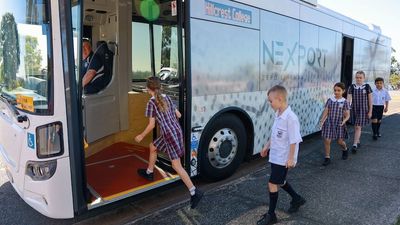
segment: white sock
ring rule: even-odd
[[[190,188],[189,191],[191,196],[194,196],[195,194],[195,188],[196,190],[195,186],[194,186]]]
[[[153,171],[152,171],[148,169],[147,168],[146,173],[149,174],[153,173]]]

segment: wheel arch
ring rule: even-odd
[[[204,128],[205,131],[209,130],[212,125],[216,119],[224,115],[229,113],[234,115],[238,117],[242,122],[246,129],[247,137],[247,144],[245,154],[245,160],[253,154],[254,142],[254,126],[252,121],[250,117],[247,112],[246,113],[243,109],[236,107],[228,107],[221,110],[211,117],[211,119],[209,120]],[[202,134],[200,140],[203,136],[203,134]]]

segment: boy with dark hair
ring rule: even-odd
[[[271,137],[259,154],[263,157],[267,156],[269,151],[269,161],[271,164],[271,173],[268,185],[270,202],[268,212],[261,217],[257,224],[262,225],[272,224],[277,222],[277,218],[275,213],[278,197],[278,191],[279,187],[285,190],[292,198],[288,212],[292,213],[297,211],[301,205],[305,204],[306,200],[294,191],[294,190],[286,180],[287,170],[296,166],[299,144],[302,140],[300,132],[300,125],[296,115],[287,104],[287,91],[283,86],[277,85],[269,90],[267,94],[270,105],[276,112],[274,123],[272,127]]]
[[[386,113],[388,110],[389,102],[391,98],[387,90],[383,87],[384,85],[384,79],[380,77],[379,77],[375,79],[375,84],[376,88],[374,89],[372,93],[373,99],[373,105],[371,121],[372,122],[373,140],[377,140],[381,135],[379,129],[380,129],[381,121],[384,112]]]

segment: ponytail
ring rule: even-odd
[[[149,77],[147,80],[147,88],[148,88],[153,91],[154,91],[155,95],[155,100],[157,108],[162,112],[166,112],[168,109],[168,105],[163,96],[162,95],[161,90],[160,92],[161,84],[160,79],[157,77]]]
[[[155,92],[155,100],[157,108],[162,112],[166,112],[168,110],[168,106],[167,103],[164,98],[163,98],[161,93],[159,89],[156,89]]]

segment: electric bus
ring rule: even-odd
[[[148,144],[160,134],[158,128],[138,145],[133,138],[142,131],[148,122],[144,115],[149,95],[145,90],[145,78],[158,75],[162,81],[163,92],[169,95],[182,113],[180,121],[184,134],[185,154],[181,161],[191,177],[199,175],[211,180],[219,180],[231,175],[245,158],[257,154],[268,139],[274,116],[266,100],[266,90],[277,84],[285,85],[289,92],[289,103],[300,119],[302,136],[319,131],[318,122],[326,100],[331,95],[333,84],[340,81],[350,84],[355,71],[364,70],[368,81],[373,81],[376,76],[388,78],[390,69],[391,40],[375,26],[368,26],[319,5],[317,0],[233,0],[18,0],[14,1],[0,0],[0,151],[10,183],[25,202],[44,215],[53,218],[71,218],[90,210],[153,190],[180,180],[166,155],[158,152],[154,181],[147,181],[137,175],[137,168],[146,168],[148,157]],[[93,54],[99,54],[106,72],[102,75],[106,78],[104,86],[94,93],[85,93],[82,89],[82,39],[91,42]]]

